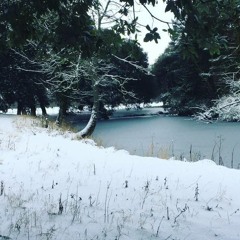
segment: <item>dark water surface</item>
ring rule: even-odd
[[[169,158],[173,156],[179,159],[195,160],[207,158],[212,159],[217,163],[222,163],[226,166],[230,167],[239,168],[240,164],[240,123],[219,122],[208,124],[204,122],[200,122],[187,117],[181,117],[161,115],[155,115],[158,109],[146,109],[143,111],[119,111],[114,114],[112,119],[99,121],[93,136],[106,147],[113,146],[119,149],[124,149],[133,154],[144,156],[157,156],[163,158]],[[74,126],[80,129],[86,124],[75,120],[72,122]],[[123,117],[127,115],[129,117]]]

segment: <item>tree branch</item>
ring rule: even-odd
[[[145,68],[139,65],[135,62],[127,60],[128,57],[123,59],[124,58],[121,58],[113,54],[112,55],[112,56],[119,60],[129,64],[139,70],[143,72],[148,75],[154,76],[150,71],[148,68]]]
[[[169,24],[172,24],[172,22],[168,22],[160,19],[156,17],[156,16],[152,14],[150,10],[148,9],[146,5],[142,4],[142,5],[147,11],[150,15],[150,16],[160,22],[167,24],[169,27]]]

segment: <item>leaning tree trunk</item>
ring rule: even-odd
[[[99,106],[99,95],[98,88],[97,84],[93,81],[93,106],[91,111],[91,115],[89,120],[87,124],[84,129],[77,133],[77,137],[83,138],[91,136],[95,129],[97,122],[98,118]]]
[[[77,136],[81,137],[82,138],[83,138],[91,136],[94,131],[95,127],[96,127],[98,111],[96,111],[96,107],[94,105],[91,112],[91,114],[90,118],[87,124],[84,129],[82,129],[79,133],[78,131]]]

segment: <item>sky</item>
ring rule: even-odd
[[[22,240],[29,239],[40,240],[44,239],[59,240],[154,240],[173,239],[198,240],[240,240],[240,196],[239,192],[240,178],[239,170],[216,165],[213,161],[205,159],[197,162],[187,162],[170,159],[164,159],[134,156],[123,150],[117,150],[113,147],[107,148],[99,147],[92,139],[77,140],[74,133],[66,129],[62,130],[49,123],[49,128],[43,128],[40,119],[0,113],[0,223],[0,239],[15,239]]]
[[[135,8],[136,16],[138,16],[138,24],[139,22],[138,28],[141,32],[137,33],[139,42],[146,53],[148,53],[149,63],[153,64],[158,57],[162,54],[168,45],[170,38],[168,34],[161,29],[168,29],[167,24],[159,22],[158,20],[152,18],[145,8],[139,4],[135,0]],[[173,14],[169,12],[165,13],[166,4],[160,0],[154,8],[152,5],[147,5],[148,8],[154,16],[164,21],[170,22],[173,18]],[[146,43],[143,41],[144,37],[147,32],[146,27],[148,25],[152,28],[157,27],[159,33],[161,37],[157,45],[154,41]],[[109,5],[107,15],[112,16],[116,16],[120,17],[121,15],[116,14],[119,10],[119,5],[115,6],[116,3],[113,0],[113,3]],[[102,27],[109,27],[113,24],[109,23],[109,18],[105,18]],[[104,10],[106,6],[108,1],[108,0],[102,0],[101,3]],[[127,18],[129,21],[133,20],[133,16],[130,11]],[[135,38],[135,34],[129,37],[131,38]],[[127,35],[123,37],[128,37]],[[96,14],[95,17],[97,19]]]
[[[150,42],[144,42],[143,39],[145,35],[148,31],[144,28],[141,28],[142,32],[139,35],[139,41],[144,50],[148,53],[149,63],[153,64],[156,60],[164,51],[167,47],[170,41],[170,37],[168,33],[161,30],[165,29],[169,29],[168,28],[167,24],[159,22],[159,21],[153,19],[147,11],[142,7],[141,7],[139,11],[139,22],[144,25],[148,25],[152,28],[157,27],[161,38],[157,45],[154,41]],[[170,22],[173,18],[173,14],[169,12],[165,13],[165,8],[166,4],[161,1],[159,1],[157,5],[155,7],[149,6],[148,5],[149,10],[153,13],[153,15],[159,18],[164,21]]]

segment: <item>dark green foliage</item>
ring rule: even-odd
[[[29,109],[32,115],[35,115],[36,108],[37,102],[42,109],[49,105],[48,100],[46,89],[40,82],[38,78],[42,77],[38,74],[33,72],[24,71],[20,70],[25,68],[29,65],[21,59],[21,57],[15,54],[10,50],[9,51],[1,54],[0,55],[1,62],[0,67],[0,78],[2,79],[2,83],[0,86],[0,92],[5,103],[9,105],[16,103],[18,104],[18,114],[25,113]]]
[[[116,33],[114,30],[110,29],[100,29],[97,33],[98,36],[96,44],[96,54],[101,58],[109,60],[112,56],[112,54],[116,54],[117,50],[122,47],[121,46],[123,41],[119,33]]]
[[[64,51],[59,57],[63,60],[58,71],[62,71],[64,67],[66,68],[70,60],[71,51],[81,52],[83,57],[89,56],[93,53],[92,47],[95,40],[95,31],[93,27],[94,24],[87,12],[92,5],[92,1],[69,1],[65,0],[43,1],[33,0],[29,1],[23,0],[3,0],[0,4],[0,64],[0,73],[1,83],[0,92],[5,101],[10,104],[18,103],[18,114],[25,112],[25,108],[30,108],[34,116],[37,101],[45,114],[46,114],[45,108],[48,104],[47,89],[51,90],[50,85],[45,80],[51,76],[44,74],[46,71],[40,67],[41,63],[51,61],[50,53],[55,55],[66,48],[70,51]]]
[[[101,30],[97,31],[91,18],[88,11],[94,4],[91,0],[86,1],[76,0],[50,0],[46,1],[32,0],[28,1],[22,0],[3,0],[0,4],[0,26],[1,32],[0,39],[1,43],[0,56],[1,60],[0,73],[2,84],[0,88],[0,92],[3,99],[10,105],[16,103],[18,104],[18,113],[25,113],[25,110],[30,109],[32,114],[35,114],[36,106],[40,106],[45,114],[45,108],[48,104],[48,95],[54,96],[55,100],[61,108],[62,115],[64,115],[71,104],[92,104],[92,90],[91,81],[78,72],[73,85],[67,77],[68,74],[74,74],[74,67],[76,67],[79,55],[83,59],[89,59],[90,62],[93,56],[99,58],[108,63],[113,65],[110,74],[117,75],[122,79],[122,85],[127,91],[136,93],[136,98],[130,98],[127,94],[123,94],[115,85],[111,83],[111,77],[108,77],[110,82],[108,86],[100,87],[101,95],[101,104],[116,105],[122,102],[131,103],[150,100],[153,88],[151,87],[152,79],[134,67],[127,63],[116,59],[113,55],[133,61],[143,67],[147,67],[147,58],[135,41],[123,41],[118,33],[114,30]],[[120,24],[126,30],[128,34],[133,33],[135,29],[137,18],[130,23],[126,22],[119,19]],[[123,83],[125,78],[131,78],[135,79],[134,81]],[[152,33],[156,35],[156,29],[152,29]],[[97,75],[102,76],[101,69]]]
[[[133,103],[148,102],[154,97],[155,91],[154,92],[155,85],[154,78],[150,75],[148,75],[144,72],[134,66],[130,64],[117,59],[113,59],[113,61],[116,65],[122,75],[127,78],[130,77],[134,79],[134,80],[127,81],[125,86],[128,91],[135,92],[136,98],[128,99],[129,103]],[[125,59],[140,66],[144,68],[148,68],[148,61],[146,53],[144,53],[142,48],[134,41],[129,40],[123,42],[121,46],[118,50],[116,54],[119,58]]]
[[[94,23],[90,24],[91,20],[87,13],[87,12],[92,4],[92,0],[80,1],[54,0],[46,1],[32,0],[28,1],[24,0],[3,0],[0,4],[1,13],[0,22],[1,26],[4,27],[5,32],[4,36],[8,41],[10,45],[15,47],[24,44],[27,39],[37,39],[46,40],[48,34],[51,39],[53,33],[55,38],[55,44],[60,44],[60,46],[65,46],[71,44],[76,44],[77,40],[79,45],[82,43],[86,43],[90,34],[91,28],[88,28]],[[43,22],[45,28],[41,36],[40,32],[43,28]],[[52,31],[51,27],[54,27],[54,32]]]
[[[203,52],[198,52],[199,56],[198,61],[192,61],[192,60],[183,58],[182,54],[176,48],[176,46],[170,46],[160,58],[157,61],[153,66],[153,72],[159,85],[161,99],[164,103],[165,106],[169,108],[171,112],[176,113],[180,115],[190,115],[197,111],[197,106],[204,104],[209,105],[214,97],[216,97],[216,87],[214,83],[211,78],[203,79],[200,74],[202,71],[206,71],[208,68],[208,55]]]
[[[199,110],[199,106],[209,107],[213,104],[213,100],[229,92],[229,87],[227,79],[231,78],[238,79],[239,75],[239,57],[240,31],[239,16],[240,12],[239,1],[232,0],[218,1],[182,1],[180,0],[176,1],[166,0],[167,6],[165,11],[172,11],[175,17],[175,21],[172,28],[168,30],[172,37],[172,41],[171,45],[161,57],[157,61],[153,67],[153,71],[159,83],[160,88],[161,98],[168,107],[174,112],[180,114],[192,114]]]
[[[222,49],[226,49],[232,41],[239,44],[239,32],[240,28],[239,21],[239,16],[240,12],[239,1],[234,0],[214,1],[200,1],[180,0],[176,1],[166,0],[167,6],[165,11],[173,11],[176,21],[176,26],[173,30],[173,34],[179,33],[177,35],[182,44],[183,53],[185,57],[197,57],[197,53],[198,49],[204,49],[209,52],[212,56],[221,54]]]

